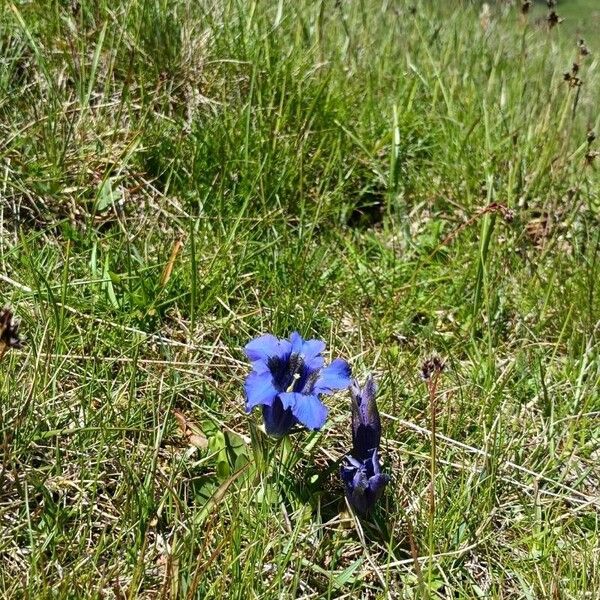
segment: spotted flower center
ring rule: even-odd
[[[304,358],[299,353],[291,353],[288,357],[284,358],[276,357],[270,357],[267,364],[272,376],[274,387],[280,392],[295,392],[305,394],[310,393],[318,377],[318,371],[311,370],[305,363]]]

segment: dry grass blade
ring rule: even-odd
[[[206,449],[208,446],[208,440],[199,426],[189,419],[179,410],[174,410],[173,412],[179,428],[182,434],[187,440],[189,444],[199,449]]]

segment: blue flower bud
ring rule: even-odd
[[[378,454],[381,437],[381,422],[375,398],[376,392],[376,386],[373,378],[369,376],[362,391],[357,381],[353,380],[350,390],[352,406],[352,436],[353,446],[351,454],[346,457],[346,463],[341,466],[340,475],[345,485],[347,500],[359,514],[366,515],[371,511],[382,494],[386,485],[390,479],[388,475],[381,473]]]
[[[381,436],[381,422],[375,399],[376,391],[376,385],[370,374],[362,391],[356,380],[353,380],[350,390],[352,405],[352,434],[353,448],[352,453],[355,458],[363,460],[371,456],[373,449],[379,448]]]

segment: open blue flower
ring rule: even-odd
[[[381,437],[381,422],[375,399],[376,387],[373,377],[369,376],[362,391],[357,381],[353,380],[350,389],[352,405],[352,434],[353,446],[351,454],[346,457],[347,464],[341,466],[340,474],[346,488],[346,495],[350,503],[359,514],[366,514],[371,511],[390,479],[387,475],[381,473],[378,453]]]
[[[371,511],[382,494],[386,485],[390,479],[388,475],[381,473],[377,448],[374,448],[370,457],[363,460],[359,460],[351,456],[346,457],[347,464],[341,466],[341,476],[346,488],[346,495],[351,505],[358,513],[363,515],[367,514]]]
[[[266,432],[277,437],[287,434],[296,424],[300,423],[309,429],[320,429],[324,424],[328,415],[328,408],[320,401],[319,394],[330,394],[337,390],[347,388],[350,384],[350,368],[347,362],[338,358],[325,367],[322,353],[326,344],[319,340],[304,340],[299,333],[293,332],[289,340],[281,339],[269,334],[264,335],[253,340],[246,345],[245,351],[252,364],[252,370],[245,381],[246,409],[248,413],[256,406],[262,406],[263,416]]]

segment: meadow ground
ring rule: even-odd
[[[557,12],[568,20],[549,29],[544,6],[524,17],[518,3],[494,3],[483,16],[478,3],[380,1],[198,2],[187,0],[89,0],[33,2],[9,0],[0,5],[0,301],[11,305],[20,319],[24,348],[8,352],[0,364],[0,595],[4,598],[597,598],[600,587],[600,288],[600,207],[598,167],[599,31],[591,14],[584,13],[585,49],[572,20],[581,18],[584,1],[558,3]],[[297,433],[282,442],[267,440],[257,428],[259,414],[245,415],[242,385],[249,368],[241,347],[264,331],[286,336],[293,330],[326,340],[331,355],[349,358],[360,381],[371,371],[380,383],[383,469],[393,477],[375,513],[358,520],[347,510],[337,472],[350,443],[348,395],[330,398],[330,419],[322,431]],[[434,400],[438,434],[431,436],[432,408],[419,368],[434,353],[447,361]]]

